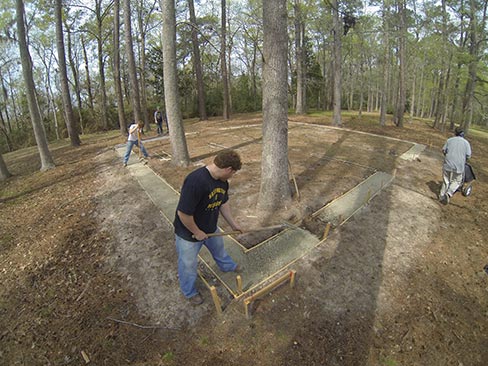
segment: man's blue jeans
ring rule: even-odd
[[[176,246],[178,257],[178,276],[181,290],[186,298],[190,298],[196,295],[198,292],[195,287],[195,282],[197,277],[198,253],[204,244],[210,252],[221,271],[226,272],[234,271],[236,269],[237,265],[228,254],[225,250],[223,239],[222,237],[212,237],[200,242],[192,242],[175,235]]]
[[[157,132],[158,134],[162,134],[163,133],[162,124],[162,119],[161,121],[157,121]]]
[[[127,141],[127,146],[125,154],[123,159],[123,163],[126,164],[128,162],[130,154],[134,145],[135,145],[139,147],[139,146],[138,140],[133,141]],[[145,158],[146,157],[147,159],[148,155],[148,154],[144,146],[141,141],[140,148]]]

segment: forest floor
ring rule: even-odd
[[[0,365],[80,365],[89,362],[94,365],[424,365],[484,366],[488,359],[488,274],[482,269],[488,262],[488,133],[474,130],[469,138],[473,149],[472,165],[477,176],[471,197],[456,194],[447,206],[436,200],[440,185],[442,161],[441,146],[450,135],[432,129],[426,121],[406,122],[404,128],[377,125],[377,116],[344,115],[344,129],[330,128],[330,115],[289,116],[289,157],[299,193],[287,208],[264,219],[257,209],[261,154],[261,115],[239,115],[228,121],[216,119],[207,122],[187,121],[185,126],[192,165],[187,168],[174,168],[166,158],[172,152],[167,138],[147,142],[146,146],[153,156],[148,165],[178,191],[187,172],[209,162],[220,149],[232,147],[241,153],[244,168],[231,180],[230,195],[234,216],[248,228],[288,220],[320,237],[325,227],[310,220],[310,215],[378,170],[395,174],[394,181],[343,225],[335,228],[323,242],[289,267],[297,271],[296,287],[283,286],[255,303],[251,320],[245,318],[242,304],[228,300],[222,316],[217,315],[208,290],[198,281],[206,303],[191,307],[179,293],[176,271],[176,256],[171,222],[164,218],[113,150],[126,140],[115,132],[82,137],[82,147],[72,148],[64,141],[49,145],[57,168],[40,173],[36,147],[3,155],[8,167],[14,176],[0,183]],[[399,158],[411,145],[411,141],[428,146],[414,162]],[[248,242],[259,242],[263,237],[240,238]],[[154,127],[146,136],[155,136]]]

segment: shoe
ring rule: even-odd
[[[126,167],[127,167],[127,163],[124,163],[123,166]]]
[[[203,303],[204,301],[203,297],[198,293],[196,295],[188,299],[191,304],[194,305],[199,305]]]
[[[239,274],[243,272],[243,267],[239,265],[237,265],[235,269],[234,268],[233,272]]]
[[[445,205],[448,205],[450,201],[450,196],[447,194],[445,195],[440,198],[440,202]]]

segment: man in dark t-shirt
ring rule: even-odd
[[[224,272],[236,271],[238,266],[225,250],[222,236],[207,236],[218,231],[217,225],[220,212],[233,230],[242,231],[239,225],[234,221],[228,200],[229,178],[242,167],[239,155],[234,150],[226,150],[217,155],[212,164],[195,170],[185,178],[175,216],[174,224],[178,259],[178,275],[181,289],[184,295],[192,304],[201,304],[203,299],[196,289],[195,284],[197,276],[198,254],[203,244],[207,247],[220,269]]]

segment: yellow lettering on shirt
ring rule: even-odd
[[[221,206],[222,202],[221,200],[217,201],[216,201],[207,205],[207,209],[210,210],[212,210],[216,208]]]
[[[222,193],[220,194],[224,194],[227,192],[224,189],[220,188],[216,188],[210,193],[208,198],[211,199],[217,194]]]

